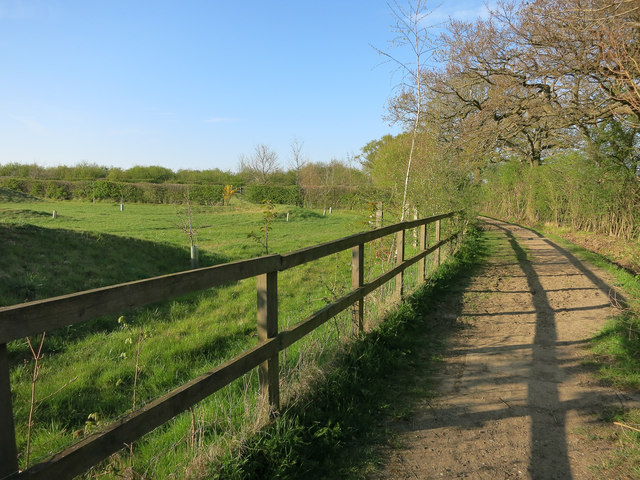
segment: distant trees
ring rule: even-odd
[[[266,184],[271,174],[275,173],[279,169],[278,162],[278,154],[268,146],[264,144],[259,144],[254,147],[254,152],[251,156],[242,155],[240,159],[240,171],[249,177],[250,181],[255,183]]]

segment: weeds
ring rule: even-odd
[[[41,365],[39,363],[42,358],[42,350],[44,343],[46,332],[43,332],[41,336],[40,343],[37,352],[35,350],[29,337],[25,337],[34,360],[34,364],[31,382],[31,393],[27,426],[26,466],[28,468],[30,464],[31,446],[31,437],[33,425],[33,416],[36,403],[36,385],[40,372]]]

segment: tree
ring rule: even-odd
[[[529,45],[537,47],[546,58],[546,64],[553,67],[556,78],[569,79],[578,77],[599,88],[599,94],[604,96],[605,102],[613,114],[627,113],[640,114],[640,46],[637,41],[640,30],[640,5],[637,0],[535,0],[523,6],[519,14],[521,26],[519,37]]]
[[[239,189],[234,189],[232,185],[228,184],[226,185],[225,185],[222,191],[223,201],[223,205],[229,206],[230,202],[230,201],[233,196],[238,190]]]
[[[265,144],[259,144],[255,146],[253,155],[249,157],[242,155],[240,159],[240,170],[248,173],[252,181],[256,183],[266,184],[268,180],[269,175],[276,172],[278,168],[278,154]]]
[[[400,221],[404,220],[407,208],[407,197],[416,142],[422,118],[422,107],[423,93],[422,70],[425,59],[432,51],[425,20],[432,12],[426,8],[426,2],[419,0],[409,0],[407,7],[402,7],[396,0],[390,7],[395,22],[392,29],[396,36],[392,42],[392,46],[408,47],[414,58],[410,61],[404,61],[393,55],[384,51],[377,49],[378,53],[397,65],[402,74],[402,82],[399,87],[400,93],[391,101],[391,105],[408,99],[412,99],[409,119],[405,117],[390,117],[394,121],[409,121],[411,125],[411,145],[409,151],[404,178],[404,186],[401,207]],[[395,111],[392,106],[389,112]]]
[[[294,138],[290,144],[291,156],[290,164],[290,168],[296,172],[297,180],[301,169],[308,163],[308,160],[305,160],[302,153],[303,149],[304,142],[303,142],[296,138]]]

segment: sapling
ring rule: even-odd
[[[31,439],[33,423],[33,416],[36,403],[36,383],[38,379],[41,366],[39,362],[42,357],[42,350],[46,334],[47,333],[43,331],[37,353],[35,350],[29,337],[26,337],[27,343],[31,351],[34,361],[34,366],[32,374],[31,387],[31,393],[29,414],[28,418],[27,433],[26,460],[26,468],[29,468],[31,448]]]
[[[197,268],[199,263],[197,246],[195,242],[195,238],[197,235],[197,230],[194,226],[193,221],[193,211],[188,188],[184,196],[184,205],[180,208],[176,208],[176,213],[179,219],[178,227],[182,229],[184,233],[188,236],[190,242],[191,262],[191,268]]]
[[[271,222],[275,219],[276,215],[273,202],[270,200],[263,200],[263,209],[262,213],[263,217],[263,224],[260,229],[264,236],[259,235],[252,231],[246,236],[250,238],[263,247],[266,255],[269,255],[269,232],[271,229]]]
[[[238,188],[234,189],[232,185],[225,185],[222,191],[223,201],[223,205],[229,206],[230,202],[230,200],[238,190]]]

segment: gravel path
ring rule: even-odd
[[[596,467],[607,460],[616,444],[617,427],[603,420],[603,414],[614,409],[639,406],[638,399],[598,384],[583,363],[587,354],[586,341],[600,330],[608,317],[616,313],[609,300],[610,280],[606,274],[582,263],[564,249],[526,229],[494,220],[484,218],[485,228],[500,238],[497,250],[461,295],[443,299],[434,316],[456,315],[457,322],[467,324],[453,337],[438,377],[436,397],[423,401],[418,411],[409,421],[395,421],[389,426],[396,434],[400,448],[387,447],[389,462],[378,479],[440,479],[444,478],[549,480],[553,479],[630,478],[622,471],[609,470],[604,474]]]

